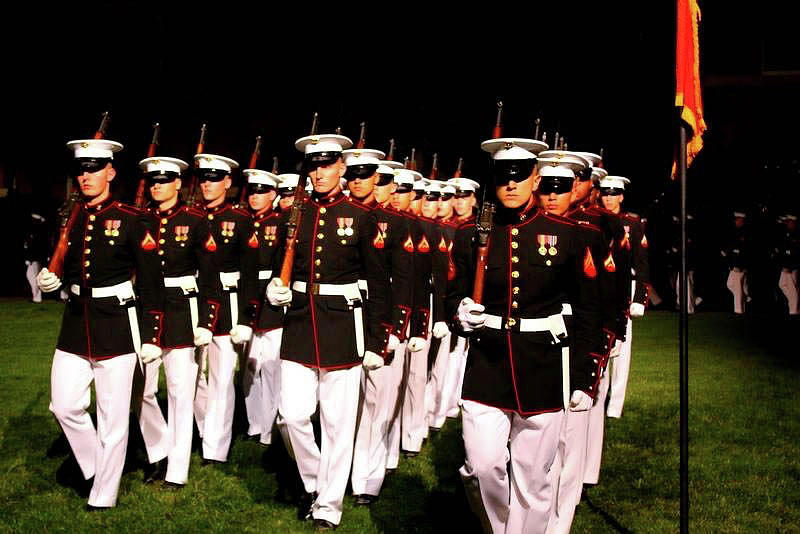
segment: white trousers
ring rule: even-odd
[[[306,491],[310,493],[315,491],[319,494],[312,506],[312,516],[316,519],[323,519],[335,524],[340,523],[343,501],[352,462],[362,367],[358,366],[347,369],[329,371],[307,367],[291,361],[281,360],[281,383],[280,412],[288,439],[287,444],[295,460]],[[320,407],[321,447],[316,445],[311,419],[318,402]]]
[[[386,469],[396,469],[399,463],[400,447],[402,427],[402,417],[406,385],[405,380],[407,339],[397,347],[390,366],[389,392],[387,406],[387,448]]]
[[[798,306],[798,270],[796,269],[792,271],[785,270],[781,272],[779,280],[779,287],[787,299],[789,315],[796,315],[800,313],[800,309]]]
[[[696,298],[693,289],[693,277],[694,271],[689,271],[687,274],[687,287],[688,295],[687,310],[689,314],[693,314],[695,311]],[[680,307],[680,297],[681,293],[680,286],[680,274],[678,271],[673,278],[673,287],[675,288],[676,296],[676,304],[678,310]]]
[[[404,393],[402,413],[402,450],[417,452],[421,450],[422,444],[427,431],[425,403],[427,384],[427,359],[431,344],[431,336],[429,335],[424,348],[417,352],[408,352],[406,356],[406,388]]]
[[[442,393],[442,409],[446,417],[457,417],[459,412],[459,406],[467,357],[467,345],[466,338],[459,337],[457,341],[454,349],[449,355],[448,359],[446,376]]]
[[[260,442],[265,445],[271,444],[272,438],[272,428],[277,416],[280,391],[280,353],[282,329],[276,329],[266,332],[254,334],[250,347],[246,366],[243,371],[243,388],[246,408],[249,425],[248,436],[260,435]]]
[[[447,408],[444,393],[445,382],[448,370],[450,351],[450,342],[452,334],[449,334],[441,338],[437,354],[431,372],[431,376],[426,388],[426,404],[427,426],[439,429],[444,425],[446,418],[446,414]]]
[[[171,349],[163,354],[161,360],[145,365],[143,387],[135,384],[134,389],[142,396],[138,408],[138,419],[146,447],[149,461],[152,463],[168,457],[168,465],[165,481],[183,485],[187,482],[191,455],[193,403],[198,371],[198,366],[194,357],[194,347]],[[162,360],[165,369],[167,388],[168,412],[168,422],[165,421],[157,401],[159,371]],[[136,382],[140,381],[142,376],[137,367]]]
[[[33,302],[40,303],[42,300],[42,292],[37,283],[37,276],[41,268],[41,267],[38,261],[31,261],[29,264],[27,261],[26,277],[31,289]]]
[[[232,426],[235,403],[235,395],[233,379],[238,357],[228,334],[223,336],[214,336],[208,350],[208,378],[206,411],[203,426],[203,458],[222,462],[227,461],[232,435]]]
[[[619,356],[610,360],[608,373],[610,373],[609,381],[610,383],[609,400],[606,412],[609,417],[620,418],[622,414],[626,393],[631,360],[632,338],[632,320],[628,318],[626,326],[626,340],[621,344]]]
[[[134,368],[137,364],[137,355],[131,353],[103,360],[95,360],[59,350],[55,350],[51,373],[51,399],[50,408],[63,430],[84,476],[87,480],[94,477],[88,504],[99,507],[115,506],[127,450],[131,393]],[[87,409],[90,404],[90,385],[94,380],[98,427],[96,431]]]
[[[587,448],[583,482],[586,484],[597,484],[599,480],[599,475],[601,463],[604,437],[605,409],[605,402],[607,397],[609,385],[609,374],[607,369],[601,377],[596,402],[589,411],[589,418],[587,438]]]
[[[553,493],[553,503],[546,532],[550,534],[568,534],[574,517],[575,509],[580,501],[583,484],[587,446],[587,439],[590,415],[589,411],[576,412],[566,411],[560,435],[557,456],[550,473],[551,481],[555,489]]]
[[[743,271],[738,271],[730,270],[726,285],[733,296],[734,314],[743,314],[745,311],[745,300],[747,295],[746,288],[746,273]]]
[[[556,456],[564,411],[536,415],[525,418],[517,414],[465,400],[462,405],[463,436],[466,455],[465,465],[459,469],[471,507],[480,519],[485,531],[497,534],[541,533],[545,531],[550,513],[553,489],[548,474]],[[506,468],[510,459],[511,471]]]

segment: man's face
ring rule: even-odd
[[[576,180],[573,193],[572,201],[571,201],[573,205],[581,204],[590,196],[593,186],[592,180],[591,179],[583,181]]]
[[[350,191],[352,197],[358,200],[366,199],[375,189],[375,185],[378,179],[378,173],[376,172],[367,177],[356,177],[347,181],[347,186]]]
[[[290,208],[293,202],[294,198],[294,190],[287,193],[282,193],[279,200],[278,205],[281,210],[286,210]]]
[[[552,192],[548,194],[538,194],[539,206],[548,213],[561,216],[567,213],[569,209],[572,196],[572,192],[570,190],[569,192],[561,193]]]
[[[415,215],[420,215],[423,202],[424,202],[424,194],[420,192],[416,191],[412,193],[412,198],[409,205],[409,211]]]
[[[110,191],[110,182],[114,179],[116,172],[111,163],[107,163],[104,168],[94,172],[89,172],[85,171],[77,177],[78,182],[82,195],[90,199],[95,198],[109,191]]]
[[[224,179],[220,181],[214,181],[206,180],[201,183],[201,188],[204,200],[208,203],[212,203],[219,200],[225,196],[227,191],[231,185],[231,180],[230,175],[226,175]]]
[[[476,203],[476,198],[474,194],[469,194],[465,196],[463,194],[455,197],[454,204],[454,211],[458,217],[465,217],[472,214],[473,208]]]
[[[411,204],[411,199],[414,197],[415,193],[411,192],[407,192],[401,193],[395,191],[391,196],[391,205],[393,209],[400,211],[407,211]]]
[[[375,198],[378,204],[382,205],[389,201],[391,197],[393,192],[396,188],[396,183],[390,182],[386,185],[377,185],[375,188]]]
[[[181,179],[177,178],[171,182],[161,183],[153,183],[150,187],[150,194],[154,201],[160,203],[167,202],[176,199],[181,187]]]
[[[601,191],[601,199],[603,207],[608,210],[614,213],[619,213],[621,209],[621,204],[624,199],[624,195],[620,194],[613,195],[607,194],[603,194]]]
[[[512,209],[521,207],[527,205],[532,195],[538,176],[535,169],[531,173],[528,178],[519,182],[512,181],[496,186],[495,190],[497,198],[504,207]]]
[[[437,217],[441,219],[446,219],[451,217],[453,213],[454,200],[453,195],[448,193],[442,196],[439,203],[439,209],[438,207]]]
[[[437,216],[439,208],[439,203],[440,201],[438,196],[430,195],[426,194],[421,202],[421,208],[420,208],[422,215],[428,218],[434,218]]]
[[[320,195],[326,195],[340,188],[340,179],[345,175],[346,167],[341,157],[334,162],[327,165],[317,167],[309,173],[313,186],[315,192]]]
[[[272,206],[276,193],[274,190],[260,193],[253,193],[248,196],[248,204],[251,209],[252,210],[257,213],[267,208]]]

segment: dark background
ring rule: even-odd
[[[465,157],[464,175],[483,181],[489,161],[478,145],[491,134],[498,97],[506,103],[505,135],[531,136],[535,117],[540,116],[550,139],[558,128],[573,150],[605,151],[607,170],[632,179],[625,207],[648,217],[654,261],[673,238],[670,216],[678,211],[676,184],[668,180],[676,136],[674,101],[674,2],[561,2],[546,6],[481,5],[479,10],[465,11],[464,4],[451,4],[445,12],[404,4],[370,5],[342,4],[323,11],[306,4],[277,4],[256,10],[248,4],[220,3],[207,8],[147,2],[84,3],[54,6],[32,5],[2,18],[5,57],[0,137],[0,186],[9,191],[0,202],[1,245],[6,252],[0,294],[25,294],[19,230],[33,205],[54,222],[54,211],[63,199],[69,157],[65,141],[92,136],[103,110],[113,113],[109,137],[126,145],[115,161],[119,171],[116,193],[129,201],[138,179],[137,162],[145,155],[153,121],[162,123],[160,154],[191,159],[202,122],[210,124],[206,150],[247,162],[256,135],[263,135],[262,167],[270,167],[273,154],[279,157],[281,172],[292,171],[299,159],[292,142],[308,132],[313,112],[320,112],[322,133],[341,126],[344,134],[356,139],[360,121],[367,121],[367,146],[387,150],[390,137],[397,139],[397,160],[416,147],[421,170],[427,174],[433,152],[439,152],[441,174],[451,174],[459,157]],[[800,85],[800,47],[792,18],[777,9],[702,1],[701,63],[708,130],[703,151],[690,171],[690,200],[700,258],[714,248],[714,237],[726,230],[732,209],[744,209],[765,223],[798,204],[798,89]],[[721,284],[714,269],[708,273],[708,290]]]

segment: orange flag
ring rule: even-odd
[[[694,158],[700,151],[703,145],[702,136],[706,129],[706,125],[704,121],[699,68],[699,44],[698,31],[701,14],[696,0],[677,0],[676,70],[676,85],[675,104],[680,110],[681,118],[691,129],[687,137],[687,167],[691,164]],[[672,178],[676,178],[677,168],[677,161],[673,161]]]

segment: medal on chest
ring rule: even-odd
[[[264,237],[269,247],[273,247],[277,238],[277,226],[266,226],[264,229]]]
[[[120,236],[119,229],[121,226],[121,220],[104,220],[104,228],[105,226],[104,234],[107,236],[112,237],[116,237]]]
[[[354,231],[352,227],[355,218],[337,217],[337,224],[338,228],[337,231],[337,235],[341,237],[348,236],[348,237],[353,235]]]
[[[549,255],[553,256],[557,255],[558,251],[557,246],[558,240],[558,236],[552,235],[541,234],[537,234],[536,240],[539,245],[538,251],[540,255],[544,256]]]
[[[175,237],[175,241],[179,242],[183,242],[188,241],[189,226],[175,226],[174,229]]]
[[[220,226],[221,224],[221,235],[225,237],[233,237],[234,233],[234,229],[236,224],[235,221],[221,221]]]

